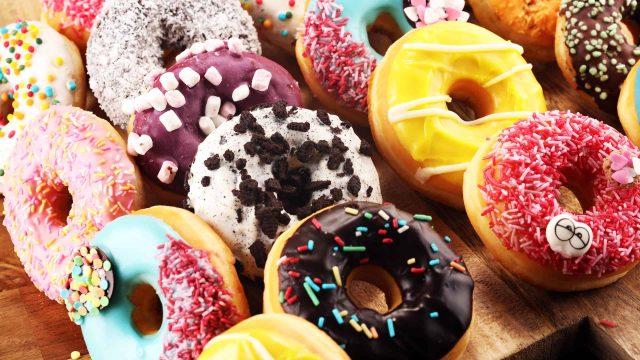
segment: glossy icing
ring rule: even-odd
[[[263,36],[270,42],[286,50],[292,52],[297,38],[298,29],[302,23],[306,8],[306,0],[242,0],[243,7],[252,15],[255,24],[259,32]]]
[[[633,86],[634,91],[633,95],[635,108],[634,110],[638,121],[638,125],[636,126],[640,126],[640,79],[637,75],[637,69],[634,73]]]

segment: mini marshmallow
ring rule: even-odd
[[[160,82],[165,90],[166,91],[174,90],[178,87],[179,83],[175,76],[172,72],[166,72],[160,76]]]
[[[159,119],[168,132],[171,132],[181,127],[182,123],[178,116],[177,116],[173,110],[169,110],[160,116]]]
[[[185,50],[176,56],[176,62],[180,62],[192,55],[191,50],[189,49],[187,49]]]
[[[175,177],[178,169],[178,166],[174,162],[168,161],[164,161],[161,166],[161,168],[157,176],[162,183],[169,184],[173,183]]]
[[[234,102],[238,102],[243,100],[247,98],[250,94],[250,90],[247,84],[243,84],[234,89],[234,90],[232,94],[232,99]]]
[[[263,92],[267,90],[269,86],[272,76],[271,72],[264,69],[259,69],[255,71],[252,81],[251,87],[256,90]]]
[[[178,90],[173,90],[166,92],[164,95],[168,104],[172,107],[175,108],[179,108],[183,106],[186,102],[185,98],[182,93]]]
[[[231,53],[238,54],[238,55],[242,53],[245,49],[243,44],[240,39],[236,38],[232,38],[227,41],[227,45]]]
[[[194,43],[191,47],[190,49],[192,54],[199,54],[204,52],[205,50],[205,45],[202,43]]]
[[[225,102],[222,107],[221,110],[220,115],[227,119],[229,119],[235,115],[236,111],[236,106],[231,102]]]
[[[216,128],[218,127],[228,120],[228,119],[220,115],[216,115],[213,117],[213,121]]]
[[[158,111],[164,111],[166,107],[167,103],[167,102],[164,95],[161,90],[157,88],[153,88],[153,89],[147,93],[147,98],[149,102],[154,109]]]
[[[146,75],[144,78],[145,83],[150,87],[153,87],[153,83],[157,77],[164,73],[165,71],[164,69],[160,68],[156,68]]]
[[[209,39],[211,40],[206,40],[204,44],[206,51],[209,52],[217,50],[223,47],[224,47],[224,43],[222,40],[216,39]]]
[[[136,97],[134,101],[134,107],[136,112],[141,112],[151,108],[151,105],[148,100],[146,95],[141,95],[137,97]]]
[[[127,115],[132,115],[136,112],[135,111],[134,99],[126,99],[122,101],[121,108],[122,112],[126,114]]]
[[[213,66],[208,68],[205,74],[205,78],[211,83],[215,86],[219,86],[222,81],[222,76],[218,70],[214,67]]]
[[[143,134],[138,137],[136,141],[134,141],[133,146],[136,153],[140,155],[144,155],[153,147],[153,143],[152,139],[149,135]]]
[[[179,78],[190,88],[191,88],[197,84],[200,80],[200,75],[195,71],[189,67],[187,67],[182,69],[179,73]]]
[[[136,133],[132,132],[128,134],[127,143],[127,153],[131,156],[137,156],[138,154],[136,150],[135,149],[135,143],[139,140],[140,136]]]
[[[199,120],[198,124],[201,130],[205,135],[209,135],[216,127],[216,126],[213,120],[209,117],[204,116],[199,118]]]
[[[213,117],[218,115],[220,110],[221,104],[221,98],[220,98],[216,96],[210,96],[207,100],[205,107],[205,112],[204,116],[206,117],[213,118]]]

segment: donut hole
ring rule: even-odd
[[[69,216],[73,203],[73,198],[69,191],[67,186],[63,185],[57,186],[54,185],[49,188],[49,194],[50,208],[55,210],[52,215],[53,215],[54,219],[64,226],[67,225]]]
[[[357,267],[351,271],[346,280],[347,294],[351,301],[359,308],[364,308],[373,310],[381,314],[386,314],[401,305],[402,301],[402,295],[399,286],[393,277],[382,267],[375,265],[363,265]]]
[[[453,99],[448,105],[449,110],[453,111],[465,121],[472,121],[490,114],[494,112],[494,106],[491,94],[477,82],[469,79],[461,79],[452,84],[448,91],[448,95]]]
[[[145,283],[141,283],[134,287],[129,299],[133,306],[131,317],[134,327],[141,335],[145,336],[152,335],[158,332],[162,324],[163,316],[163,309],[161,301],[153,287],[149,284]]]
[[[559,190],[559,194],[557,198],[560,205],[566,210],[573,213],[581,214],[593,207],[594,201],[593,185],[588,181],[593,177],[589,176],[585,176],[580,170],[569,168],[562,170],[565,180]]]
[[[623,19],[620,24],[621,32],[625,39],[629,44],[638,44],[639,37],[640,33],[640,25],[635,21],[631,19]]]
[[[403,36],[403,32],[402,31],[392,16],[387,13],[381,13],[376,19],[372,25],[368,26],[367,30],[368,40],[371,47],[379,54],[383,56],[392,44]]]
[[[163,68],[167,69],[172,66],[176,63],[176,56],[178,55],[186,49],[187,48],[184,47],[180,48],[167,48],[163,50],[162,62]]]

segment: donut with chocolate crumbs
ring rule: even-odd
[[[341,126],[341,121],[337,116],[287,105],[281,102],[268,106],[261,106],[251,111],[246,111],[221,125],[200,144],[188,177],[188,204],[223,237],[241,263],[245,274],[251,277],[261,277],[268,252],[276,237],[297,221],[321,209],[341,201],[360,200],[381,201],[378,175],[371,159],[359,151],[363,143],[353,130]],[[234,160],[226,161],[224,155],[228,150],[234,154]]]
[[[180,60],[165,72],[156,76],[152,83],[152,88],[146,95],[152,107],[134,114],[128,139],[130,155],[134,156],[143,173],[164,189],[179,195],[186,195],[184,184],[185,177],[196,153],[197,147],[215,128],[228,119],[259,104],[272,103],[281,100],[296,106],[302,106],[300,90],[296,81],[283,67],[268,59],[250,52],[243,51],[239,39],[232,39],[227,42],[220,40],[208,40],[203,43],[195,43],[190,48],[191,54]],[[234,153],[230,150],[220,154],[226,162],[234,161]]]
[[[605,111],[615,112],[621,87],[631,68],[640,57],[640,46],[637,46],[625,21],[636,22],[640,17],[640,11],[636,0],[589,0],[583,1],[563,0],[557,24],[555,48],[557,62],[565,78],[587,98]]]
[[[163,72],[163,50],[177,50],[208,39],[223,39],[238,38],[248,51],[260,53],[261,47],[251,18],[242,8],[238,0],[194,0],[174,1],[152,0],[141,1],[135,0],[107,1],[96,19],[87,47],[87,70],[90,77],[90,86],[97,98],[101,107],[106,113],[113,124],[125,127],[133,110],[143,110],[152,107],[146,96],[141,96],[151,89],[146,81],[149,74]],[[189,48],[178,56],[179,60],[191,53],[193,49]],[[134,103],[122,101],[131,98],[135,98]]]

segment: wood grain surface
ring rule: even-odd
[[[573,357],[582,359],[599,358],[615,359],[640,358],[640,271],[636,268],[620,281],[603,289],[570,294],[562,294],[543,291],[520,281],[508,273],[492,259],[473,230],[464,211],[449,208],[422,197],[407,187],[377,153],[373,159],[379,172],[384,198],[409,212],[432,214],[436,229],[453,237],[452,247],[464,258],[476,284],[474,295],[474,321],[471,331],[471,340],[463,359],[494,359],[503,358],[528,359]],[[14,252],[11,241],[5,229],[0,227],[0,345],[0,359],[67,359],[72,351],[88,354],[79,328],[68,320],[64,307],[47,299],[33,287]],[[545,92],[548,108],[578,111],[606,122],[619,129],[617,118],[581,103],[578,96],[567,84],[555,64],[534,64],[534,71]],[[254,312],[259,311],[262,292],[261,284],[245,281],[245,288]],[[267,51],[267,55],[288,67],[298,79],[302,79],[293,60],[276,51]],[[358,129],[360,136],[372,140],[368,129]],[[608,320],[618,326],[612,327],[602,325],[601,320]],[[308,107],[316,106],[307,93]],[[8,0],[0,0],[0,7]]]

